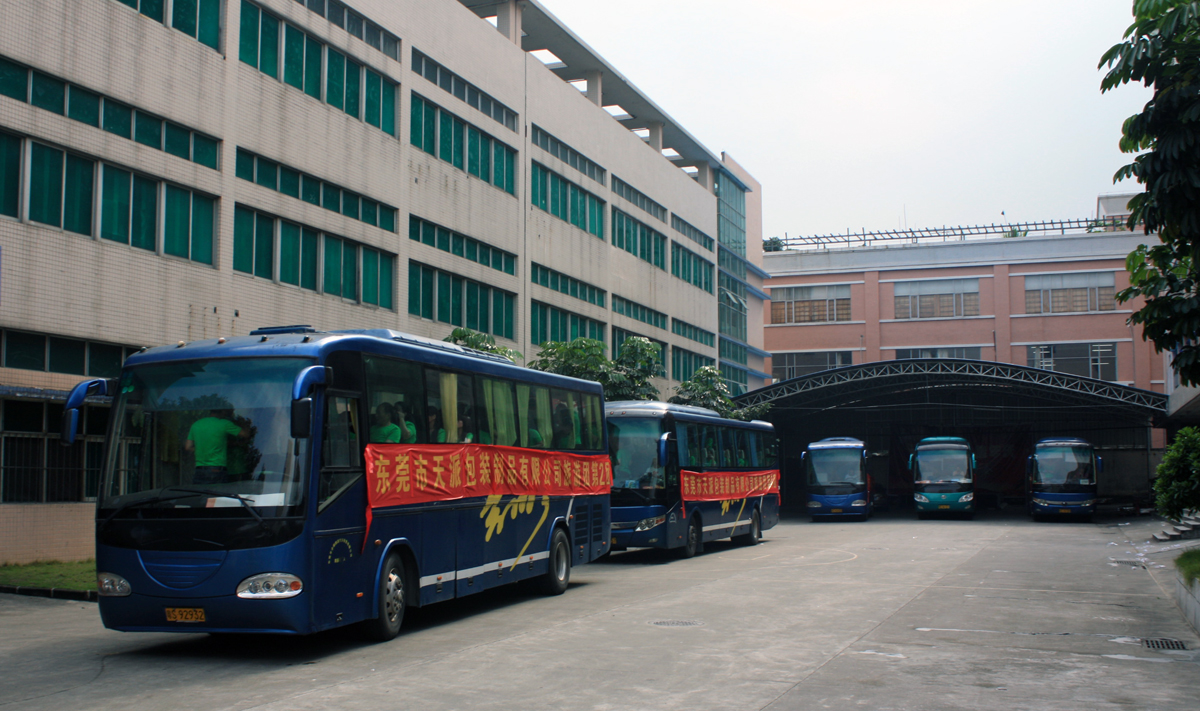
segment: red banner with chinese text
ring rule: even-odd
[[[779,493],[779,470],[765,470],[749,472],[725,472],[721,471],[699,472],[682,470],[682,497],[684,501],[717,501],[757,497],[762,495]]]
[[[545,452],[513,447],[471,444],[431,445],[371,444],[366,447],[366,468],[368,479],[370,508],[497,495],[542,495],[561,496],[609,494],[612,484],[611,462],[606,455],[580,455],[562,452]]]

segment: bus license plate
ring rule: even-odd
[[[204,608],[173,608],[169,607],[165,609],[167,622],[197,623],[206,621]]]
[[[1068,514],[1072,513],[1071,509],[1065,508],[1060,508],[1058,513],[1064,514]]]
[[[949,509],[952,507],[948,504],[943,504],[938,506],[939,509]]]
[[[844,511],[840,508],[835,508],[830,510],[833,513],[841,513]]]

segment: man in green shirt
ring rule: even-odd
[[[195,454],[195,471],[192,484],[202,485],[224,483],[228,480],[228,438],[233,436],[243,440],[249,436],[248,430],[232,422],[228,417],[233,415],[231,411],[212,410],[209,415],[196,421],[189,430],[184,445],[184,451]]]

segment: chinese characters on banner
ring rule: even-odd
[[[720,501],[724,500],[757,497],[762,495],[779,493],[779,470],[767,470],[751,472],[698,472],[683,470],[681,474],[682,480],[682,497],[684,501]]]
[[[612,484],[611,462],[606,455],[579,455],[562,452],[544,452],[512,447],[468,444],[434,445],[372,444],[365,449],[370,508],[486,496],[529,495],[563,496],[609,494]]]

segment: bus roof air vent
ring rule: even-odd
[[[290,334],[317,333],[317,330],[310,325],[292,325],[288,326],[259,327],[248,334],[254,336],[262,336]]]

